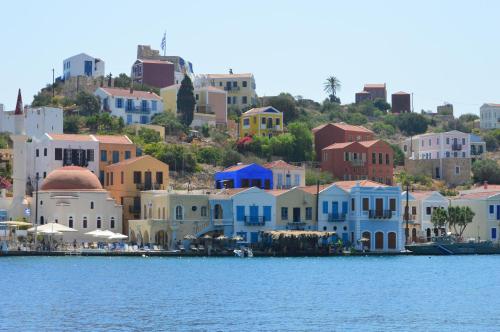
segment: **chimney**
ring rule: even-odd
[[[483,187],[486,191],[488,188],[488,181],[484,181],[483,186]]]

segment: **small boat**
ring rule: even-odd
[[[253,257],[253,252],[251,248],[239,248],[241,249],[237,249],[233,250],[234,253],[236,257]]]
[[[413,254],[416,255],[452,255],[456,254],[460,255],[469,254],[500,254],[500,246],[494,244],[490,241],[485,241],[477,242],[473,241],[467,242],[459,242],[454,236],[446,235],[447,236],[433,237],[431,242],[407,245],[404,247]]]

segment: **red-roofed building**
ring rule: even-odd
[[[278,160],[262,165],[266,168],[271,170],[273,174],[273,178],[274,188],[279,189],[287,189],[298,186],[305,186],[305,166],[296,166],[289,164],[282,160]]]
[[[374,133],[370,130],[362,126],[358,126],[341,123],[329,123],[317,127],[312,130],[314,137],[314,142],[317,161],[322,161],[322,149],[335,143],[340,143],[358,141],[374,140]]]
[[[369,93],[370,93],[371,99],[371,100],[380,99],[387,101],[387,92],[386,85],[385,83],[383,84],[365,84],[363,90]]]
[[[336,179],[344,180],[363,180],[368,179],[382,183],[388,184],[392,184],[393,178],[393,151],[391,146],[387,143],[381,140],[370,140],[368,141],[361,141],[342,143],[335,143],[327,147],[322,150],[322,155],[321,170],[330,172]]]
[[[139,59],[134,62],[132,69],[132,78],[135,82],[145,84],[149,86],[160,88],[166,87],[175,84],[175,67],[174,63],[167,61],[159,60]]]

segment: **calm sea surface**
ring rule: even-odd
[[[500,331],[500,256],[454,256],[450,257],[345,257],[319,258],[132,258],[32,257],[0,258],[0,330],[15,331],[154,331],[158,330],[175,331]]]

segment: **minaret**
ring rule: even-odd
[[[24,210],[27,206],[25,199],[27,178],[26,168],[27,158],[27,144],[26,146],[27,137],[25,133],[25,119],[21,94],[21,90],[19,88],[14,118],[14,132],[11,136],[13,143],[13,198],[9,213],[9,217],[13,219],[22,218],[24,215]]]

